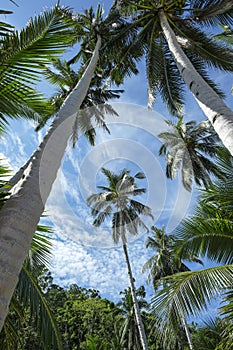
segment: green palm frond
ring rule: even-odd
[[[24,263],[26,265],[31,267],[31,268],[40,270],[40,269],[42,265],[49,266],[52,256],[51,251],[52,243],[48,235],[52,233],[52,229],[48,226],[42,225],[38,225],[37,230],[34,235],[33,237],[33,241],[28,255]]]
[[[30,311],[32,315],[37,315],[36,319],[37,321],[37,327],[41,335],[45,348],[49,349],[56,346],[58,349],[62,350],[63,348],[61,337],[54,316],[47,303],[45,297],[42,292],[38,285],[38,283],[35,279],[32,272],[25,266],[24,266],[20,273],[19,280],[17,287],[17,291],[21,300],[23,300],[26,306],[30,306]]]
[[[222,332],[222,338],[221,345],[223,349],[227,349],[231,350],[233,347],[233,297],[232,288],[224,294],[223,305],[220,309],[220,314],[225,322],[224,328]]]
[[[3,345],[3,349],[13,349],[15,345],[19,343],[20,341],[16,326],[20,328],[24,321],[24,312],[29,313],[33,320],[35,320],[35,326],[45,349],[49,349],[54,348],[62,350],[63,349],[61,337],[53,314],[49,307],[44,293],[40,284],[40,277],[43,272],[46,265],[48,266],[49,262],[51,259],[51,244],[49,236],[44,235],[52,232],[50,228],[43,225],[39,225],[31,243],[31,248],[20,273],[18,283],[10,305],[10,310],[13,311],[13,318],[10,313],[4,324],[4,329],[1,334]]]
[[[197,0],[190,0],[190,9],[191,7],[190,13],[191,17],[196,19],[196,20],[200,25],[215,26],[221,23],[224,25],[232,25],[232,4],[231,0],[207,0],[203,1]]]
[[[222,42],[214,40],[209,36],[199,29],[192,26],[188,26],[186,23],[185,30],[186,37],[183,37],[180,44],[181,46],[195,66],[198,64],[195,61],[195,56],[198,57],[203,64],[203,70],[206,65],[211,68],[216,68],[222,70],[228,71],[232,71],[233,67],[232,61],[233,51]],[[184,43],[182,46],[182,42]]]
[[[175,325],[182,323],[182,317],[189,315],[198,316],[203,309],[207,309],[208,302],[213,298],[217,296],[221,290],[225,290],[231,286],[233,281],[233,265],[229,265],[227,266],[220,266],[203,270],[183,272],[165,278],[164,280],[169,279],[169,285],[162,290],[152,299],[151,308],[152,311],[157,318],[157,325],[163,332],[163,337],[168,336],[169,338],[169,332],[177,326]]]
[[[14,27],[8,23],[0,21],[0,36],[1,38],[0,39],[0,45],[4,36],[5,36],[10,33],[12,32]],[[3,15],[12,14],[12,11],[8,11],[0,9],[0,15]]]
[[[200,255],[202,256],[206,255],[210,259],[218,262],[219,263],[232,263],[233,259],[232,249],[233,247],[233,239],[232,235],[233,223],[226,219],[222,219],[219,214],[214,218],[209,217],[205,215],[197,215],[197,216],[187,219],[183,222],[181,227],[177,231],[177,235],[180,240],[178,245],[177,241],[177,247],[179,246],[179,250],[184,254],[189,251],[198,256]],[[182,243],[182,239],[187,239],[187,241]]]
[[[233,263],[233,258],[232,251],[233,247],[232,234],[233,230],[232,203],[233,194],[232,189],[232,158],[228,152],[221,150],[220,155],[221,155],[216,164],[220,171],[225,174],[226,177],[218,178],[215,180],[213,185],[206,190],[201,192],[199,203],[193,215],[183,221],[176,231],[176,245],[180,251],[184,253],[189,251],[198,256],[199,255],[206,256],[210,259],[223,264]]]
[[[46,101],[43,100],[42,95],[34,90],[33,86],[39,79],[45,69],[45,65],[51,62],[51,59],[64,51],[67,47],[71,45],[74,39],[72,31],[72,22],[65,19],[63,12],[57,7],[49,11],[45,12],[41,15],[32,19],[28,24],[26,28],[6,35],[1,43],[1,47],[2,53],[0,57],[1,64],[0,68],[1,104],[1,113],[11,116],[19,117],[23,110],[23,106],[27,107],[35,112],[39,113],[44,110],[51,114],[53,112]]]
[[[22,339],[19,339],[19,338],[15,324],[12,319],[10,314],[8,314],[6,319],[4,323],[2,331],[0,333],[0,350],[9,350],[16,349],[18,345],[22,346]],[[15,298],[13,298],[11,302],[11,306],[14,311],[15,315],[19,321],[19,323],[23,323],[24,317],[24,310],[19,300]]]

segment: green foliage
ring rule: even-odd
[[[205,269],[180,273],[164,278],[168,280],[170,285],[162,289],[154,298],[152,302],[153,311],[158,317],[158,326],[161,329],[166,329],[165,335],[169,341],[171,329],[177,324],[181,323],[183,317],[189,315],[199,315],[203,309],[207,309],[208,303],[214,297],[220,294],[225,296],[226,305],[221,310],[222,314],[227,316],[225,320],[229,322],[226,332],[221,334],[222,340],[219,349],[231,349],[230,344],[232,344],[232,301],[231,297],[232,293],[233,269],[232,244],[232,175],[232,158],[227,151],[222,151],[218,165],[222,172],[226,174],[226,179],[217,179],[209,189],[202,191],[199,204],[195,212],[191,217],[184,220],[181,225],[176,231],[176,250],[181,256],[188,253],[207,257],[215,263],[221,263],[222,265]]]
[[[219,139],[212,126],[208,121],[204,121],[198,124],[194,121],[183,123],[183,117],[180,117],[176,123],[168,121],[166,122],[171,129],[167,132],[163,132],[158,135],[163,141],[163,143],[159,151],[159,155],[164,155],[166,160],[166,176],[171,179],[173,179],[177,176],[178,172],[181,172],[182,178],[182,182],[187,191],[191,191],[193,180],[200,186],[202,185],[207,189],[212,183],[210,175],[213,175],[217,177],[222,177],[223,175],[218,166],[214,163],[218,150],[220,150]]]
[[[76,144],[79,134],[84,134],[88,139],[91,145],[94,145],[96,133],[95,126],[101,127],[110,134],[110,132],[105,122],[105,114],[116,116],[118,115],[114,110],[111,105],[107,103],[110,99],[119,98],[123,90],[116,90],[107,88],[104,84],[104,71],[97,66],[97,73],[94,75],[86,96],[79,110],[73,127],[72,140],[73,147]],[[83,71],[83,65],[77,73],[71,68],[71,64],[64,60],[56,59],[58,60],[53,60],[53,65],[45,70],[45,77],[51,84],[55,85],[58,90],[55,95],[50,98],[50,102],[56,112],[58,111],[65,99],[76,85],[81,78],[81,74]],[[44,126],[47,121],[51,116],[43,116],[39,118],[36,130],[38,130]]]
[[[23,117],[36,119],[40,115],[50,115],[54,111],[50,105],[34,87],[36,82],[40,79],[45,69],[45,65],[50,63],[52,58],[56,57],[63,52],[69,46],[73,43],[74,35],[72,30],[73,22],[65,16],[65,11],[55,7],[50,11],[46,11],[41,15],[30,20],[25,29],[18,31],[7,31],[8,25],[3,26],[5,30],[2,34],[0,44],[1,51],[0,58],[0,92],[1,104],[0,113],[10,117]]]
[[[177,115],[181,115],[184,102],[184,83],[177,68],[175,60],[164,37],[160,23],[159,12],[163,11],[177,39],[180,46],[191,62],[196,70],[217,93],[222,97],[222,93],[216,84],[213,82],[208,73],[208,68],[212,67],[224,70],[233,70],[232,57],[232,49],[222,42],[214,40],[203,30],[203,26],[215,26],[221,23],[228,26],[232,25],[232,9],[230,1],[224,1],[220,0],[212,1],[208,0],[204,1],[151,1],[147,0],[133,1],[122,0],[117,2],[117,6],[119,13],[124,15],[124,22],[121,29],[127,31],[127,44],[129,49],[123,53],[123,57],[129,53],[133,56],[131,49],[135,52],[134,60],[137,62],[144,54],[146,58],[146,71],[148,82],[148,104],[151,109],[157,95],[160,95],[171,113]]]

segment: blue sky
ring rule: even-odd
[[[159,98],[152,113],[146,109],[147,101],[147,90],[144,69],[141,74],[126,81],[124,86],[125,92],[120,100],[113,105],[120,115],[114,119],[109,117],[107,121],[110,126],[111,136],[100,130],[97,132],[96,147],[90,147],[82,135],[79,140],[75,149],[68,147],[63,163],[46,208],[55,232],[54,253],[52,268],[55,282],[64,285],[75,283],[81,286],[100,290],[101,295],[117,301],[119,297],[119,292],[128,286],[128,277],[121,248],[113,245],[111,238],[111,231],[107,224],[101,229],[93,229],[91,223],[90,210],[85,203],[86,199],[91,193],[96,192],[96,181],[101,182],[103,178],[100,171],[101,166],[109,167],[113,170],[118,170],[125,167],[130,168],[132,172],[143,171],[146,175],[146,180],[140,184],[147,187],[147,195],[143,197],[143,201],[152,207],[155,218],[154,222],[147,222],[148,226],[155,224],[159,227],[165,223],[168,232],[175,228],[187,211],[191,210],[196,194],[195,190],[191,195],[184,190],[179,181],[167,181],[164,172],[164,163],[158,156],[159,142],[157,135],[165,126],[162,120],[170,118]],[[2,142],[0,151],[3,156],[7,157],[10,167],[15,171],[24,163],[42,139],[44,131],[34,133],[32,123],[17,121],[10,124],[8,136]],[[18,0],[18,8],[6,0],[2,3],[2,8],[14,11],[13,15],[6,16],[5,20],[20,28],[25,25],[30,17],[53,5],[56,1],[46,0],[34,1]],[[142,267],[152,253],[144,250],[144,242],[147,236],[145,232],[141,232],[137,238],[129,239],[129,252],[137,287],[145,283],[146,275],[141,274]],[[228,105],[233,107],[233,99],[230,93],[233,80],[231,74],[213,72],[215,79],[226,92]],[[194,119],[199,121],[204,118],[197,104],[188,94],[185,114],[186,120]],[[81,1],[62,0],[61,5],[68,6],[78,11],[96,4],[97,1]],[[112,1],[103,1],[107,11]],[[152,296],[152,289],[147,287],[148,296]]]

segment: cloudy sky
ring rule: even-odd
[[[160,144],[157,135],[167,127],[163,119],[170,119],[165,108],[158,98],[153,113],[147,110],[146,82],[143,71],[139,76],[127,80],[124,86],[125,92],[119,102],[112,103],[119,116],[114,118],[107,116],[107,122],[112,134],[97,129],[96,147],[90,147],[85,138],[81,135],[74,150],[69,144],[56,181],[46,207],[46,211],[49,216],[49,223],[54,227],[54,257],[51,269],[56,283],[64,285],[75,283],[84,287],[98,289],[103,297],[107,297],[115,301],[119,300],[119,292],[128,286],[128,278],[121,246],[115,247],[111,238],[111,230],[107,224],[99,229],[93,228],[89,209],[86,205],[86,198],[92,193],[97,191],[96,185],[103,184],[104,178],[100,171],[102,166],[118,171],[126,167],[130,169],[133,174],[139,171],[143,171],[147,177],[139,185],[147,188],[147,193],[140,199],[153,209],[154,221],[146,221],[149,227],[153,224],[159,227],[165,225],[168,233],[172,231],[192,208],[196,197],[196,192],[188,193],[181,185],[179,180],[170,182],[166,179],[164,171],[164,162],[158,155]],[[10,123],[8,135],[1,143],[1,155],[8,158],[8,162],[13,171],[22,166],[42,139],[44,131],[38,133],[34,132],[32,123],[18,121]],[[17,0],[19,7],[14,6],[5,0],[1,7],[13,10],[14,14],[4,18],[19,28],[25,25],[30,17],[41,12],[44,8],[50,8],[56,1],[42,0],[36,2],[27,0]],[[137,287],[145,283],[146,276],[141,273],[142,266],[153,253],[144,249],[144,242],[148,235],[146,232],[140,232],[138,237],[129,237],[129,252]],[[220,75],[213,72],[215,79],[226,92],[228,105],[233,106],[232,97],[230,91],[233,79],[231,75],[224,73]],[[188,94],[187,96],[188,107],[185,112],[186,120],[200,120],[204,118],[197,104]],[[64,0],[60,3],[79,11],[97,3],[97,1],[84,1]],[[106,11],[112,1],[103,1]],[[148,287],[148,298],[152,294],[152,290]]]

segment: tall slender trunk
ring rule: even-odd
[[[99,50],[101,46],[101,39],[99,35],[91,60],[80,81],[72,91],[64,102],[58,114],[40,145],[34,154],[22,177],[13,190],[13,194],[7,201],[0,212],[0,330],[1,330],[8,311],[8,306],[18,280],[18,276],[25,258],[29,249],[32,238],[44,208],[45,203],[49,195],[67,145],[68,140],[71,134],[74,121],[78,110],[86,95],[95,69],[99,58]]]
[[[141,343],[142,347],[143,350],[148,350],[148,347],[147,340],[143,323],[141,317],[138,303],[135,290],[134,281],[131,268],[126,244],[123,244],[123,248],[125,256],[128,272],[130,284],[131,291],[134,308],[137,324],[140,336]]]
[[[183,322],[186,335],[188,342],[188,343],[190,350],[194,350],[193,344],[192,341],[191,336],[186,320],[185,316],[183,314],[182,318],[182,322]]]
[[[233,156],[233,111],[227,107],[223,100],[219,96],[208,84],[195,69],[194,67],[180,46],[173,31],[170,26],[162,9],[159,13],[160,24],[164,35],[167,41],[170,50],[176,62],[177,66],[184,81],[194,96],[203,111],[210,121],[223,143]]]

